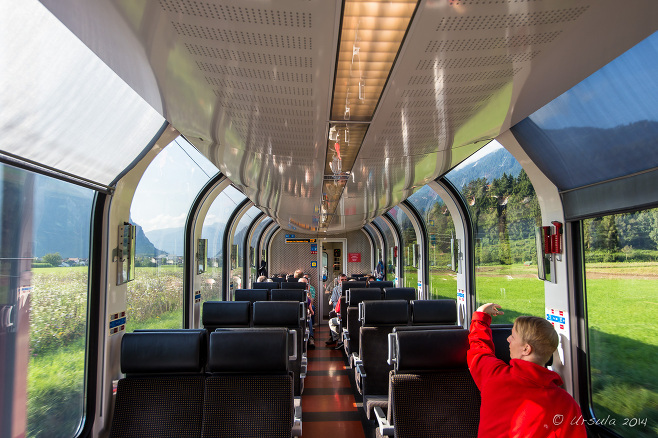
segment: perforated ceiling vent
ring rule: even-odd
[[[163,10],[169,13],[189,15],[195,17],[199,17],[232,22],[259,25],[265,25],[304,28],[310,28],[312,24],[310,13],[254,8],[250,8],[189,0],[160,0],[160,4]]]
[[[553,24],[562,23],[575,20],[590,7],[588,5],[583,7],[571,8],[530,13],[502,15],[474,16],[444,17],[436,28],[437,31],[461,31],[484,30]]]
[[[197,38],[233,44],[239,44],[280,49],[312,50],[312,37],[258,33],[254,32],[235,31],[228,29],[189,24],[172,21],[172,25],[176,32],[181,36]]]
[[[459,51],[486,50],[492,50],[506,48],[529,46],[533,46],[539,44],[546,44],[550,43],[561,34],[561,31],[548,32],[529,35],[517,35],[508,37],[486,38],[461,39],[455,40],[437,40],[429,41],[424,52],[429,53]]]

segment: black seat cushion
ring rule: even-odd
[[[130,377],[119,380],[117,390],[110,438],[146,438],[159,437],[174,438],[197,437],[201,434],[204,399],[204,375],[196,376],[164,376]]]

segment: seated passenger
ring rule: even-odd
[[[578,421],[582,413],[577,403],[561,386],[563,382],[558,374],[545,368],[544,364],[549,360],[559,343],[558,334],[548,321],[540,317],[521,316],[516,319],[511,334],[508,339],[511,360],[509,365],[495,356],[490,325],[492,316],[503,315],[499,304],[489,303],[479,307],[472,317],[469,338],[468,364],[472,376],[481,393],[480,419],[478,437],[517,437],[586,438],[586,431],[583,423]]]
[[[263,275],[262,275],[257,278],[257,282],[266,282],[267,280],[267,278]]]

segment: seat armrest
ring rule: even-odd
[[[293,426],[291,435],[294,437],[302,437],[302,414],[301,401],[301,397],[294,397],[294,409]]]
[[[365,370],[361,361],[355,364],[355,382],[358,390],[360,394],[363,394],[363,390],[365,386],[365,380],[367,376]]]
[[[394,426],[390,425],[384,413],[382,408],[377,405],[374,409],[375,416],[378,424],[379,431],[382,436],[394,436]]]

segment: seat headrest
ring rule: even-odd
[[[295,281],[291,282],[283,282],[281,285],[281,289],[306,289],[307,283]]]
[[[376,282],[371,282],[369,283],[369,287],[376,287],[381,289],[394,287],[394,282],[392,281],[374,281]]]
[[[344,281],[342,284],[342,289],[344,294],[347,290],[350,290],[358,288],[364,288],[368,287],[366,281]]]
[[[234,293],[234,301],[249,301],[252,303],[258,301],[267,301],[269,298],[269,290],[265,289],[236,289]]]
[[[206,327],[248,327],[250,323],[250,307],[251,303],[248,301],[207,301],[203,303],[202,324]]]
[[[257,329],[243,329],[221,330],[210,334],[209,357],[207,371],[213,373],[225,372],[230,373],[258,373],[287,372],[289,363],[288,350],[288,332],[285,328]]]
[[[270,297],[271,301],[289,301],[306,302],[306,290],[290,289],[280,289],[278,290],[272,290]]]
[[[495,353],[496,357],[504,361],[509,364],[510,360],[511,360],[509,348],[509,343],[506,341],[511,334],[512,324],[502,326],[491,326],[492,334],[492,338],[494,345]]]
[[[414,288],[408,288],[406,287],[402,288],[388,287],[383,289],[384,293],[384,300],[396,300],[402,299],[408,301],[415,300],[417,290]]]
[[[300,318],[301,308],[299,302],[289,301],[260,301],[253,304],[253,316],[252,321],[254,327],[258,326],[265,327],[292,327],[296,328],[300,326]]]
[[[253,282],[252,285],[252,289],[278,289],[279,287],[279,283],[277,282],[271,281],[273,282]]]
[[[396,332],[396,345],[397,351],[396,372],[411,371],[426,371],[433,370],[467,368],[467,351],[469,347],[468,338],[468,330],[462,329],[424,330]]]
[[[170,374],[200,372],[205,364],[205,352],[206,348],[205,335],[201,330],[179,330],[175,331],[164,330],[152,332],[148,331],[128,333],[123,334],[121,345],[121,371],[126,374],[148,374],[165,373]]]
[[[407,325],[409,317],[407,300],[376,300],[374,301],[364,301],[362,326],[400,325]]]
[[[438,300],[415,300],[411,302],[412,324],[456,324],[457,318],[457,307],[456,300],[450,299],[440,299]]]
[[[381,300],[381,290],[376,288],[354,288],[349,290],[349,294],[347,296],[347,303],[349,307],[356,307],[361,302],[367,300]]]

